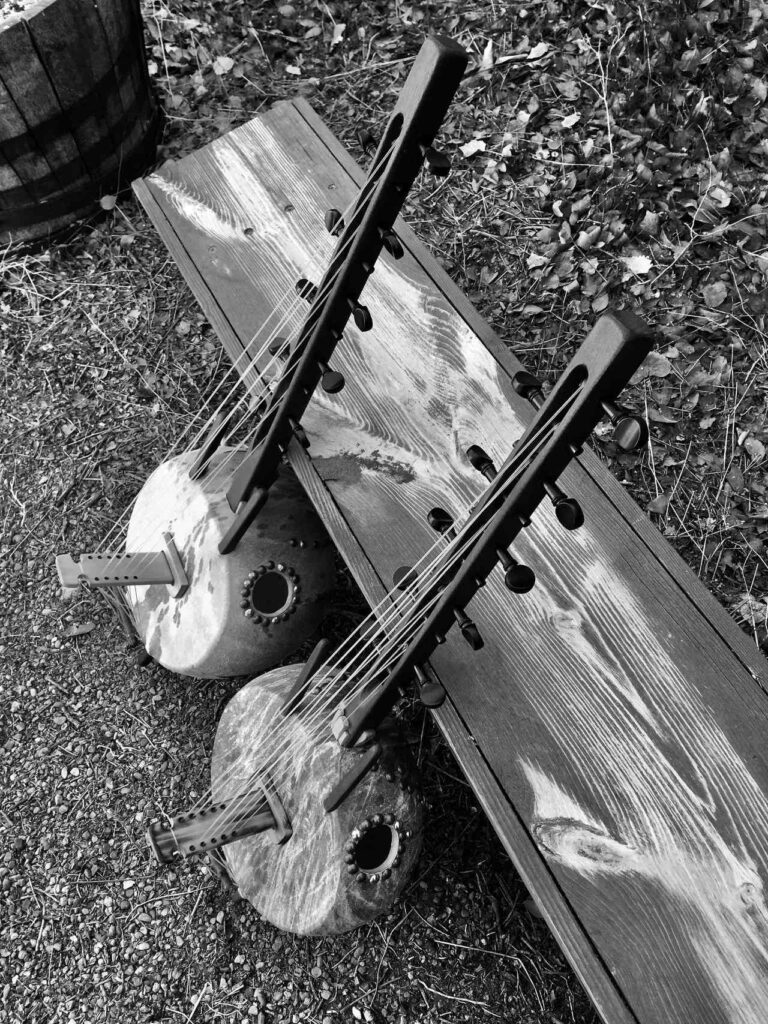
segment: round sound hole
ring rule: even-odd
[[[400,842],[399,832],[393,827],[387,824],[376,824],[363,833],[355,846],[354,853],[354,860],[359,869],[369,873],[382,871],[392,866],[398,854]]]
[[[256,614],[273,616],[280,613],[290,607],[293,594],[293,586],[289,579],[282,573],[278,571],[268,571],[259,576],[251,583],[249,595],[251,606]]]

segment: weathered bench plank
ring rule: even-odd
[[[766,667],[746,639],[592,456],[586,455],[564,475],[563,488],[581,500],[588,523],[574,535],[561,530],[549,510],[542,510],[515,550],[537,572],[538,586],[526,597],[515,597],[494,579],[471,606],[487,646],[475,654],[453,637],[432,661],[452,700],[437,717],[495,827],[604,1018],[612,1022],[763,1022],[768,1001],[768,918],[762,889],[768,866],[768,768],[762,751],[768,712]],[[462,453],[477,442],[501,462],[530,414],[508,384],[517,364],[406,228],[399,227],[409,252],[399,263],[383,257],[365,291],[375,328],[364,336],[349,328],[334,360],[349,382],[339,396],[316,395],[303,422],[312,443],[310,461],[295,453],[293,462],[333,530],[340,548],[372,603],[400,565],[412,563],[435,539],[424,518],[434,504],[459,513],[484,486]],[[351,202],[361,173],[304,103],[284,104],[139,184],[136,190],[229,353],[236,359],[276,307],[283,309],[298,276],[317,280],[333,246],[321,222],[324,209]],[[305,307],[299,305],[279,334],[299,325]]]

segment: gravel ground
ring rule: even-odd
[[[0,592],[0,1020],[18,1024],[120,1022],[452,1022],[496,1019],[524,1024],[589,1024],[597,1018],[428,719],[414,708],[404,710],[429,801],[425,847],[418,872],[392,913],[367,929],[336,939],[303,940],[278,933],[226,893],[194,861],[163,872],[150,864],[142,835],[151,816],[179,808],[204,790],[216,720],[238,681],[191,682],[136,665],[108,611],[94,595],[63,602],[51,567],[55,552],[95,549],[200,403],[220,367],[221,349],[139,207],[127,196],[108,217],[31,256],[5,253],[0,292],[0,414],[3,485]],[[681,13],[654,2],[641,9],[547,3],[292,3],[146,2],[149,67],[167,114],[163,157],[181,156],[286,95],[305,94],[360,160],[367,133],[378,132],[426,28],[447,31],[470,48],[475,62],[442,135],[456,166],[444,192],[422,183],[409,204],[409,218],[445,266],[531,369],[551,377],[608,300],[639,308],[668,332],[667,346],[633,400],[649,410],[655,438],[647,455],[614,460],[613,469],[676,547],[761,645],[765,639],[766,432],[764,315],[768,304],[762,249],[766,185],[762,20],[717,2]],[[320,632],[339,639],[359,619],[361,599],[340,567],[335,607]]]

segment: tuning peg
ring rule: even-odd
[[[373,325],[373,321],[370,312],[368,308],[355,301],[350,299],[349,304],[355,323],[359,330],[363,331],[367,331],[371,329]]]
[[[449,174],[451,167],[451,162],[447,155],[443,152],[437,150],[430,146],[420,146],[422,155],[429,170],[437,177],[445,177]]]
[[[417,574],[412,566],[401,566],[394,571],[393,576],[393,585],[399,590],[404,591],[408,589],[417,578]]]
[[[609,402],[602,402],[602,407],[614,427],[613,440],[625,451],[630,452],[647,445],[649,435],[647,423],[643,417],[630,413],[625,409]]]
[[[464,638],[472,649],[476,651],[480,649],[484,646],[484,642],[475,623],[470,619],[462,608],[454,608],[454,616],[461,632]]]
[[[439,507],[435,507],[428,512],[427,516],[427,520],[431,528],[444,535],[454,524],[454,519],[447,511]]]
[[[504,570],[504,578],[505,584],[509,590],[515,593],[528,593],[535,584],[535,574],[529,567],[519,563],[504,549],[498,548],[496,554]]]
[[[284,360],[287,358],[288,353],[284,348],[287,339],[283,337],[276,337],[267,350],[271,356]]]
[[[398,261],[404,254],[404,250],[399,238],[393,231],[389,230],[380,229],[382,244],[387,253]]]
[[[526,371],[520,371],[512,378],[512,384],[515,391],[524,398],[529,401],[537,408],[541,405],[544,399],[543,391],[541,383],[536,377]]]
[[[300,278],[295,285],[296,292],[300,298],[304,298],[311,303],[314,299],[319,289],[306,278]]]
[[[544,489],[552,502],[558,520],[565,529],[574,530],[582,526],[584,522],[584,514],[578,502],[574,499],[567,497],[563,491],[554,483],[544,482]]]
[[[345,379],[342,373],[331,369],[328,365],[323,362],[319,362],[318,365],[322,374],[321,385],[324,391],[329,394],[335,394],[342,390],[345,385]]]
[[[493,480],[497,473],[496,468],[489,455],[478,445],[471,445],[467,450],[467,455],[472,466],[490,481]]]
[[[330,234],[336,236],[340,234],[344,227],[344,221],[341,212],[334,207],[326,211],[324,218],[324,223],[326,228]]]
[[[310,446],[310,442],[303,428],[293,417],[289,418],[289,422],[292,432],[300,444],[307,450]]]
[[[376,138],[371,131],[366,129],[357,132],[359,143],[365,154],[368,155],[370,150],[376,148],[377,144]]]
[[[430,708],[436,708],[441,706],[444,702],[446,698],[446,692],[443,686],[435,680],[429,677],[421,667],[415,666],[414,671],[416,676],[419,689],[419,698],[423,705]]]

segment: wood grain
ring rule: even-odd
[[[454,636],[433,662],[450,695],[454,747],[462,724],[486,767],[469,767],[484,777],[486,808],[503,792],[524,831],[497,807],[492,818],[606,1020],[636,1019],[649,1022],[762,1022],[768,993],[768,916],[762,891],[768,872],[768,772],[762,742],[768,718],[765,669],[728,619],[590,456],[564,474],[560,484],[584,506],[588,524],[575,535],[563,532],[547,508],[517,544],[517,555],[537,570],[538,586],[526,597],[514,597],[495,579],[471,605],[487,646],[473,654]],[[350,327],[335,357],[349,384],[336,398],[317,394],[303,422],[312,442],[312,463],[357,542],[385,584],[399,565],[415,561],[434,540],[424,515],[436,503],[457,514],[479,494],[484,481],[466,463],[465,447],[477,442],[502,461],[529,414],[509,385],[510,368],[432,261],[401,227],[410,252],[397,264],[384,256],[365,292],[375,329],[364,337]],[[317,279],[332,246],[321,224],[326,206],[343,207],[354,195],[350,165],[304,108],[285,104],[153,177],[138,189],[205,309],[228,322],[223,339],[234,359],[299,275]]]

